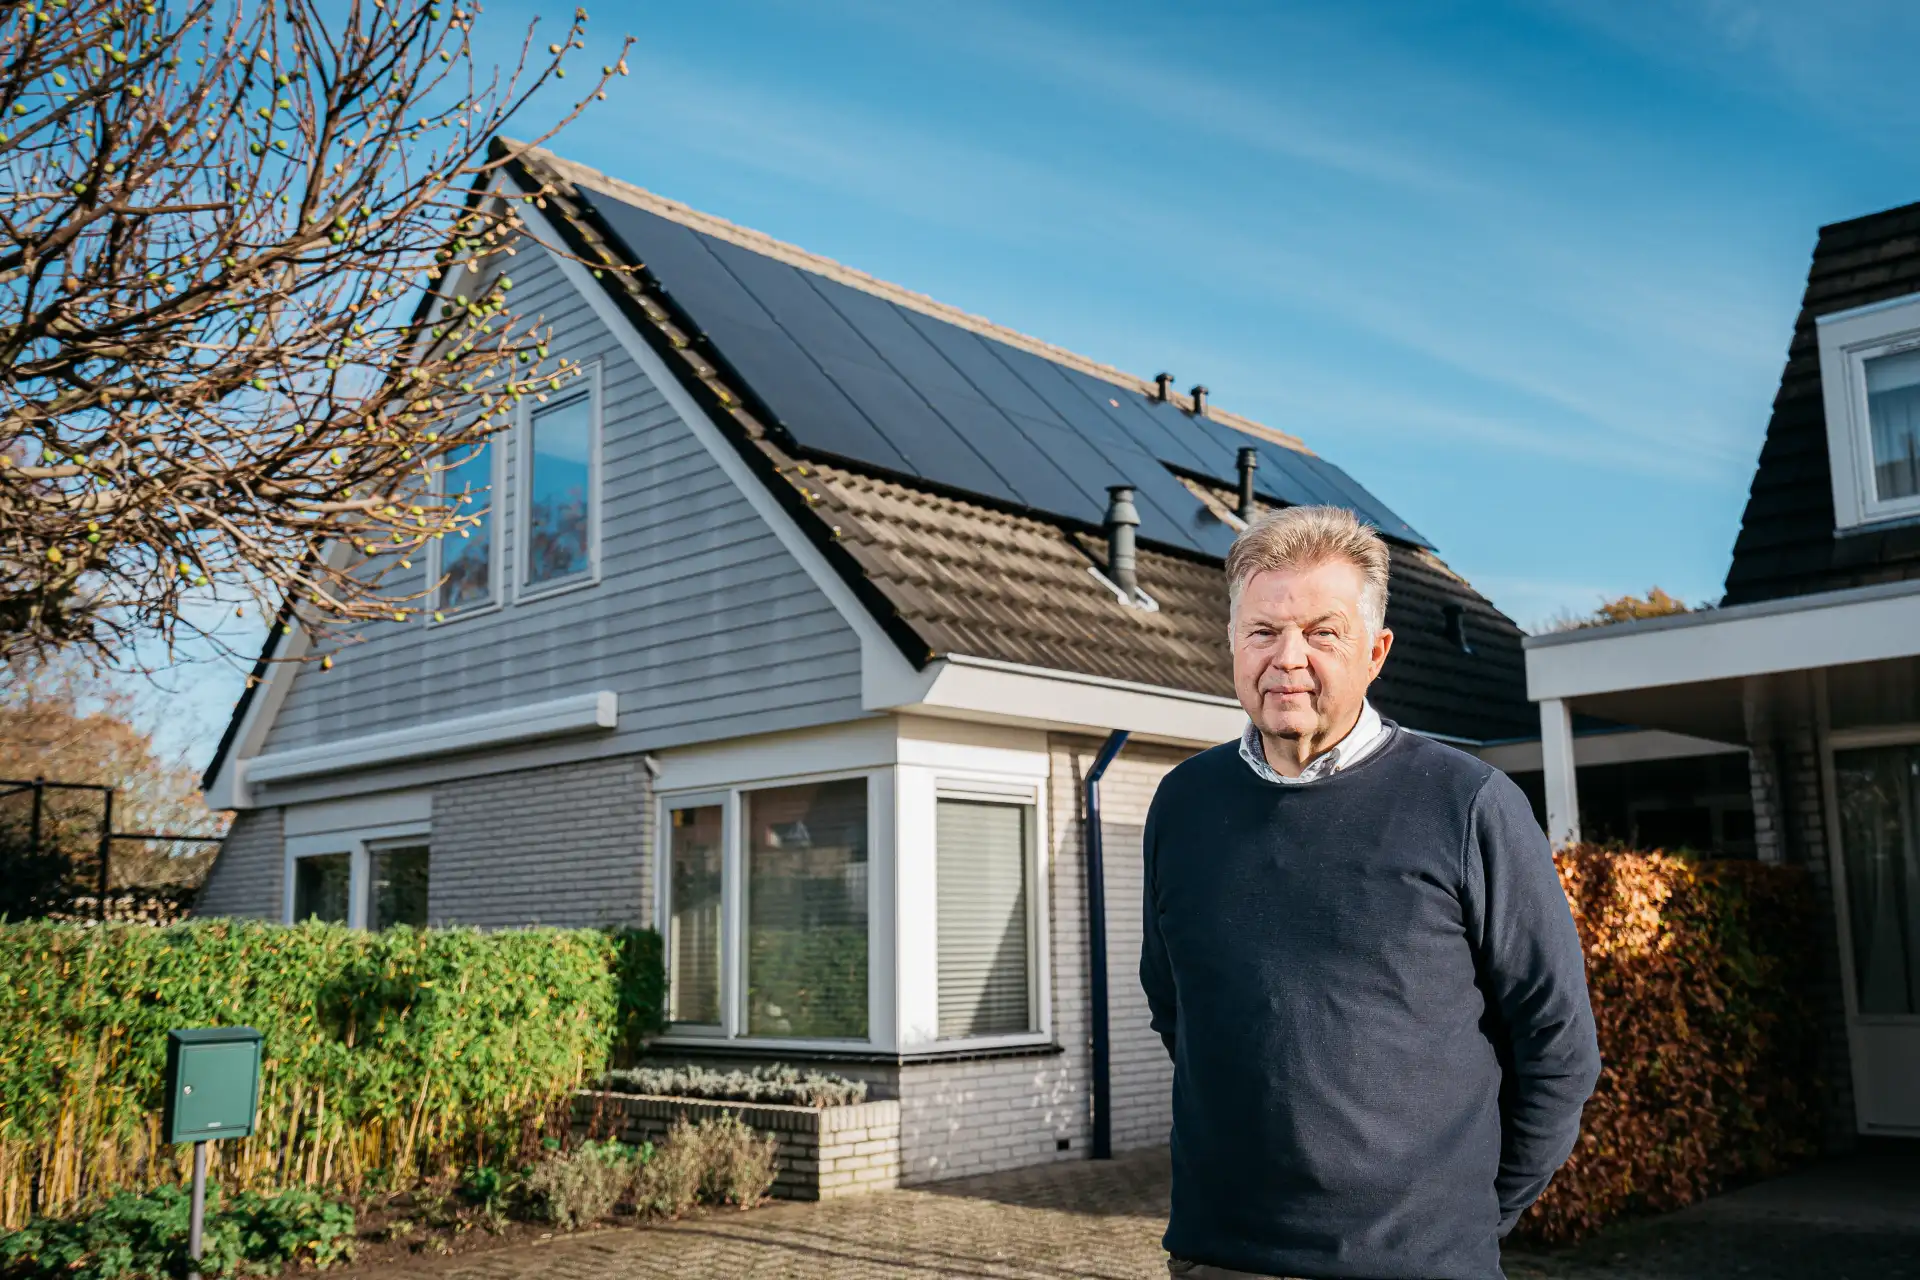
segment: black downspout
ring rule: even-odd
[[[1128,731],[1114,730],[1107,738],[1085,778],[1085,839],[1089,958],[1089,999],[1092,1034],[1092,1079],[1093,1125],[1091,1158],[1102,1160],[1112,1157],[1111,1138],[1110,1055],[1108,967],[1105,908],[1103,850],[1099,782],[1130,736]]]

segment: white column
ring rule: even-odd
[[[1548,836],[1554,848],[1580,842],[1580,829],[1576,773],[1570,709],[1562,698],[1540,701],[1540,712]]]

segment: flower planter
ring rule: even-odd
[[[900,1102],[889,1099],[823,1108],[628,1094],[583,1090],[574,1095],[575,1126],[632,1144],[661,1141],[676,1117],[696,1122],[728,1115],[778,1143],[777,1172],[772,1194],[783,1199],[818,1200],[896,1188],[900,1177]]]

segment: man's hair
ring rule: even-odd
[[[1342,507],[1306,506],[1271,510],[1257,517],[1236,539],[1225,562],[1230,586],[1230,606],[1234,614],[1245,585],[1258,573],[1277,569],[1304,571],[1328,563],[1349,563],[1361,571],[1364,583],[1359,602],[1362,618],[1371,636],[1384,630],[1390,563],[1388,548],[1376,531]]]

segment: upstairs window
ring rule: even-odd
[[[1891,520],[1920,518],[1920,294],[1818,317],[1822,381],[1836,526],[1840,530]]]
[[[580,379],[588,385],[530,411],[525,429],[521,572],[522,592],[536,593],[558,587],[592,581],[597,571],[598,536],[597,517],[599,405],[597,369],[590,369]]]
[[[1920,348],[1871,358],[1863,361],[1874,491],[1879,502],[1891,502],[1920,496]]]
[[[446,612],[479,608],[494,602],[496,581],[494,524],[495,452],[491,442],[483,441],[450,454],[445,468],[439,475],[439,489],[444,501],[457,513],[462,527],[436,540],[437,558],[433,566],[439,585],[434,607]]]

